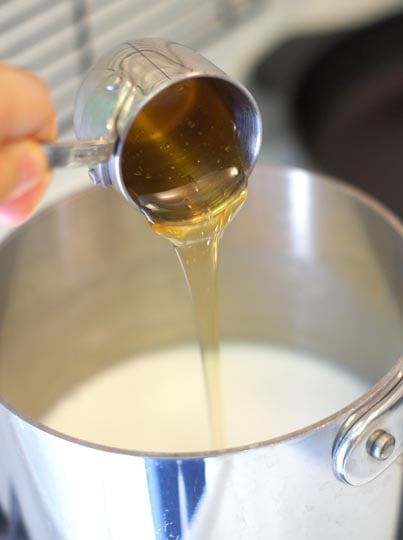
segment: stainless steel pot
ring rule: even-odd
[[[245,206],[224,236],[221,260],[221,328],[224,339],[271,342],[318,354],[368,380],[371,390],[335,414],[301,430],[270,441],[212,454],[174,455],[141,454],[82,442],[44,428],[38,420],[56,399],[86,377],[111,364],[139,352],[194,340],[192,309],[181,271],[169,243],[155,236],[144,221],[117,193],[92,188],[52,206],[14,233],[0,248],[1,285],[0,388],[0,502],[7,517],[18,508],[33,540],[107,539],[180,540],[266,539],[391,540],[397,533],[401,485],[401,467],[397,461],[402,446],[403,306],[403,225],[376,202],[348,187],[298,170],[283,170],[259,166],[250,180],[250,194]]]

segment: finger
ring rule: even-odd
[[[0,102],[0,140],[32,137],[44,142],[54,140],[56,133],[56,123],[54,109],[48,91],[44,82],[32,73],[2,64],[0,64],[0,85],[2,98]]]
[[[39,145],[31,140],[5,145],[0,150],[0,215],[9,222],[8,216],[13,215],[11,219],[19,221],[27,216],[31,213],[41,194],[44,190],[48,182],[49,174],[46,157]]]
[[[16,198],[9,200],[0,207],[0,222],[7,225],[17,225],[21,223],[29,217],[37,207],[47,188],[50,181],[50,173],[47,173],[37,184],[22,195]]]

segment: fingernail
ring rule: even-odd
[[[12,191],[7,200],[12,200],[20,197],[25,194],[31,190],[37,185],[39,181],[39,177],[37,178],[30,178],[21,182],[16,188]]]
[[[15,198],[7,201],[0,206],[0,223],[14,226],[20,224],[30,216],[37,206],[46,189],[50,178],[50,174],[48,174],[26,193]]]

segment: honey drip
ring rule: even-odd
[[[233,115],[220,90],[220,81],[206,77],[190,79],[167,88],[146,104],[136,117],[126,139],[122,155],[122,177],[130,197],[136,202],[154,231],[172,241],[180,260],[193,299],[201,350],[213,446],[220,449],[224,443],[224,434],[221,391],[217,291],[217,259],[220,238],[224,230],[244,201],[247,191],[247,177],[244,164],[244,156],[238,141],[236,124]]]

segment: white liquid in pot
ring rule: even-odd
[[[199,350],[197,346],[185,346],[178,348],[153,352],[139,356],[106,369],[84,382],[58,401],[42,420],[45,424],[67,434],[93,442],[133,450],[163,452],[182,452],[208,450],[212,448],[207,405]],[[224,418],[224,447],[231,447],[259,442],[306,426],[335,412],[358,397],[368,388],[355,376],[315,357],[271,346],[251,343],[222,343],[222,395]]]

